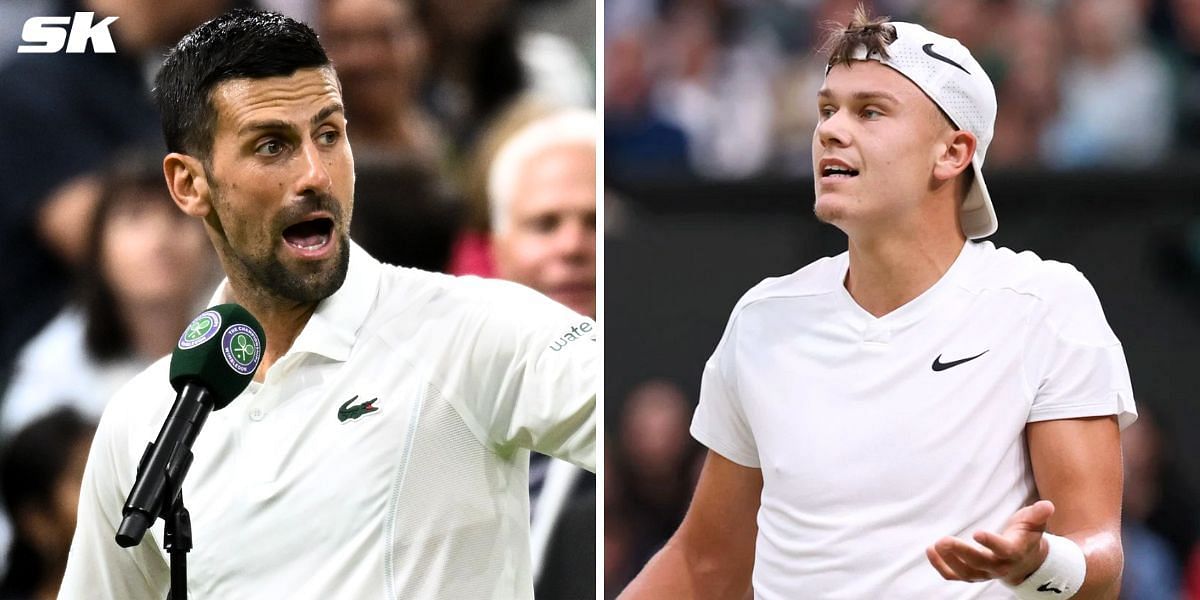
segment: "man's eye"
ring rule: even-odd
[[[276,140],[268,140],[256,147],[256,154],[267,156],[275,156],[281,153],[285,149],[282,143]]]
[[[868,108],[863,110],[862,113],[863,117],[869,120],[873,120],[878,118],[883,115],[880,111]]]
[[[330,130],[322,133],[318,137],[319,141],[324,144],[328,145],[332,145],[338,140],[340,136],[338,132]]]

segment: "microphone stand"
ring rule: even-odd
[[[169,510],[169,514],[164,515],[164,538],[163,547],[170,555],[170,590],[166,600],[187,600],[187,574],[186,559],[187,553],[192,547],[192,533],[190,515],[183,502],[181,491]]]

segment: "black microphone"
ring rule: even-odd
[[[179,495],[182,483],[192,462],[191,448],[209,413],[225,407],[249,385],[260,362],[266,342],[261,325],[247,310],[237,304],[221,304],[208,309],[193,319],[181,336],[172,355],[170,367],[170,382],[177,392],[176,400],[155,441],[148,445],[139,464],[137,477],[122,511],[123,517],[116,534],[116,542],[123,547],[131,547],[140,543],[146,531],[159,516],[167,518],[167,513]]]

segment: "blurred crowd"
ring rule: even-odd
[[[1192,161],[1200,156],[1200,3],[1195,0],[879,0],[863,2],[874,14],[917,22],[963,42],[981,62],[995,84],[999,103],[995,137],[988,151],[987,169],[1031,168],[1062,169],[1089,168],[1133,169]],[[811,138],[817,116],[815,93],[823,80],[823,62],[819,50],[829,23],[845,23],[859,0],[791,0],[777,3],[748,0],[608,0],[605,4],[605,133],[607,177],[619,181],[690,175],[719,179],[811,174]]]
[[[580,0],[59,0],[11,0],[0,4],[0,175],[0,263],[7,269],[0,292],[0,494],[8,517],[0,521],[0,600],[55,598],[72,535],[79,484],[92,432],[107,400],[129,377],[171,351],[188,320],[207,304],[222,274],[203,225],[177,210],[164,185],[161,163],[165,149],[149,90],[164,52],[193,27],[233,7],[250,6],[281,11],[313,25],[340,75],[358,173],[351,238],[386,263],[456,274],[503,277],[532,287],[595,319],[595,213],[596,147],[595,2]],[[533,514],[540,599],[593,597],[595,556],[563,549],[594,548],[595,477],[543,457],[533,460]],[[17,54],[26,18],[80,11],[120,17],[110,28],[117,54]]]

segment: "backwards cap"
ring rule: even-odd
[[[974,178],[960,211],[963,233],[973,239],[987,237],[997,230],[997,218],[981,171],[986,151],[993,137],[997,102],[992,82],[968,49],[956,40],[930,31],[917,24],[902,22],[889,22],[885,26],[894,27],[896,38],[886,47],[889,57],[885,58],[876,53],[870,53],[862,43],[850,53],[853,60],[875,60],[897,71],[915,84],[948,116],[955,127],[972,133],[978,139],[972,162]]]

